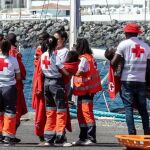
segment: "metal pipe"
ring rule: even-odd
[[[70,51],[73,47],[73,46],[76,42],[77,31],[76,28],[76,10],[77,12],[76,8],[77,10],[76,5],[76,0],[70,0],[70,38],[69,45]]]
[[[27,8],[27,12],[30,13],[31,5],[31,0],[27,0],[26,6]]]

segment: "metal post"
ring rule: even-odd
[[[31,0],[27,0],[27,5],[26,3],[27,7],[27,12],[30,13],[31,5]]]
[[[147,1],[145,0],[145,7],[144,20],[145,24],[146,22],[146,13],[147,9],[146,11],[147,5]]]
[[[149,6],[148,4],[149,11],[149,15],[150,13],[150,0],[149,1]]]
[[[78,29],[80,25],[80,19],[81,21],[80,16],[80,0],[70,0],[70,36],[69,47],[71,51],[72,49],[74,44],[76,44],[77,32]],[[72,101],[74,101],[77,106],[77,96],[72,95],[74,96],[72,96]],[[71,84],[73,87],[73,81],[72,79]]]
[[[21,0],[19,2],[19,23],[21,20],[21,6],[22,8],[21,4]]]
[[[70,0],[70,34],[69,47],[71,51],[73,47],[73,46],[76,42],[77,31],[76,28],[76,0]],[[73,95],[72,96],[72,100],[75,104],[76,106],[77,104],[77,97]],[[71,80],[71,85],[73,88],[73,80]]]
[[[70,51],[73,47],[73,46],[76,42],[76,36],[77,32],[76,27],[76,0],[70,0],[70,38],[69,45]]]
[[[20,3],[22,3],[18,0],[16,2],[16,8],[20,8]]]
[[[80,4],[80,0],[77,0],[76,3],[76,23],[77,33],[77,37],[78,35],[78,31],[81,24],[81,13]]]
[[[3,0],[1,0],[1,9],[3,10],[5,7],[5,1]]]

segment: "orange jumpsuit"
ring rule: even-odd
[[[77,116],[79,124],[80,129],[80,133],[79,137],[81,141],[90,140],[95,143],[96,141],[96,127],[95,120],[93,112],[93,100],[94,94],[101,90],[103,90],[102,89],[99,72],[98,72],[97,68],[96,63],[92,55],[86,54],[82,55],[81,54],[80,58],[84,57],[88,61],[89,67],[89,71],[83,73],[82,75],[78,76],[74,76],[73,81],[73,94],[78,96],[77,105]]]

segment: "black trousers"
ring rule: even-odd
[[[16,114],[16,108],[17,92],[16,85],[12,85],[10,86],[0,87],[0,112],[2,112],[12,114]]]

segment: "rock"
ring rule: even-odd
[[[38,30],[39,28],[39,24],[35,24],[33,28],[34,30]]]
[[[106,41],[101,40],[103,41],[100,40],[98,40],[95,42],[96,46],[103,46],[105,42]]]
[[[49,19],[46,23],[46,26],[47,28],[53,25],[53,22],[50,20]]]
[[[64,25],[65,31],[69,31],[69,25],[65,25],[65,27]]]
[[[46,20],[26,21],[20,21],[22,22],[16,21],[0,21],[0,33],[3,33],[5,37],[9,33],[15,33],[17,36],[17,41],[18,39],[23,47],[34,46],[36,45],[37,36],[41,33],[45,31],[52,35],[53,35],[55,31],[60,29],[63,25],[69,36],[69,28],[70,28],[68,20],[62,20],[58,19],[60,20]],[[125,36],[123,32],[122,27],[128,22],[119,22],[116,20],[112,20],[112,22],[104,22],[106,23],[98,22],[82,22],[82,23],[79,29],[79,37],[83,37],[88,39],[89,41],[91,46],[98,47],[102,46],[103,47],[110,46],[113,44],[117,45],[121,40],[125,39]],[[149,44],[150,44],[150,22],[146,22],[146,25],[143,21],[138,23],[143,27],[144,33],[140,35],[141,40],[142,39]]]
[[[86,32],[84,36],[84,38],[90,38],[90,32]]]
[[[116,25],[118,22],[117,20],[112,20],[111,23],[112,26]]]
[[[118,34],[122,33],[124,31],[121,29],[117,29],[115,33]]]
[[[108,32],[110,32],[114,31],[114,28],[110,26],[108,26],[107,29]]]
[[[106,47],[110,47],[114,46],[115,41],[110,39],[106,41]]]
[[[12,27],[8,30],[11,31],[15,31],[15,29],[16,28]]]

